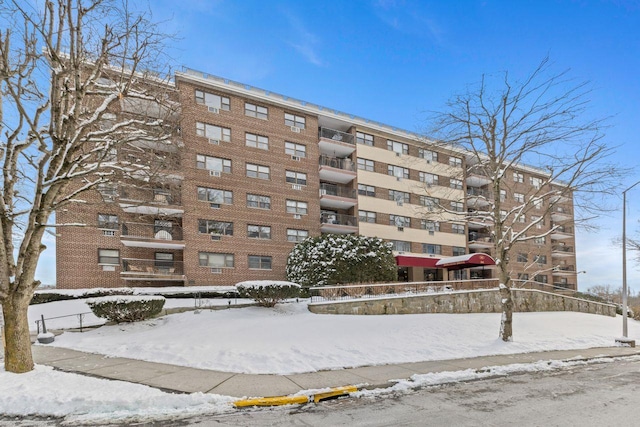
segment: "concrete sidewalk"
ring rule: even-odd
[[[62,371],[84,374],[104,378],[132,382],[159,388],[166,391],[187,393],[198,392],[211,393],[236,397],[261,397],[290,395],[303,390],[356,385],[366,388],[390,387],[395,379],[406,379],[415,374],[421,374],[470,369],[479,369],[484,367],[536,362],[542,360],[588,359],[600,357],[608,357],[640,355],[640,349],[628,347],[613,347],[517,354],[437,361],[430,361],[366,367],[286,375],[242,374],[192,368],[123,358],[114,358],[62,348],[40,345],[33,345],[34,363],[51,366]]]

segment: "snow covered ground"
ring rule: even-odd
[[[83,333],[66,332],[57,337],[53,345],[109,355],[233,372],[283,374],[368,365],[459,358],[486,355],[610,346],[621,331],[621,318],[563,312],[514,314],[514,343],[504,343],[497,339],[500,314],[473,314],[461,315],[439,314],[382,316],[334,316],[313,314],[307,310],[306,302],[282,304],[272,309],[255,307],[176,314],[138,323],[103,327]],[[144,386],[85,377],[56,371],[39,365],[32,373],[21,375],[6,374],[0,364],[0,413],[11,415],[38,414],[48,416],[65,416],[65,422],[99,423],[108,420],[144,421],[196,414],[210,414],[232,411],[231,398],[207,394],[172,395]],[[29,315],[36,319],[40,312],[59,315],[66,311],[80,312],[89,310],[82,301],[65,301],[33,306]],[[412,379],[412,384],[421,383],[429,384],[478,376],[476,372],[465,371],[458,373],[443,373]],[[629,336],[640,341],[640,323],[629,320]],[[193,306],[193,300],[166,300],[177,305]],[[548,369],[541,364],[517,369]],[[407,386],[399,383],[398,391]]]

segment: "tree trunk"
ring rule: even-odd
[[[500,332],[500,337],[503,341],[508,342],[513,340],[512,323],[513,308],[513,304],[511,288],[501,283],[500,286],[500,293],[502,304],[502,314]]]
[[[32,354],[28,320],[28,313],[29,299],[17,295],[4,301],[3,308],[3,312],[5,332],[5,371],[15,373],[24,373],[33,370],[34,366]]]

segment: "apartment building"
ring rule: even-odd
[[[232,285],[242,280],[284,279],[287,255],[297,242],[322,233],[352,233],[383,238],[393,244],[400,280],[415,281],[495,277],[491,248],[491,223],[478,219],[467,220],[468,212],[480,212],[489,181],[482,175],[466,174],[468,157],[463,151],[436,145],[416,135],[386,125],[185,68],[174,76],[181,109],[180,132],[170,145],[147,147],[170,161],[165,171],[143,186],[116,184],[97,190],[83,206],[57,214],[58,223],[76,222],[91,225],[86,227],[61,227],[57,239],[57,287],[64,288],[140,286],[183,286]],[[513,278],[544,281],[575,289],[575,258],[570,197],[540,227],[561,221],[569,225],[533,242],[520,245],[518,259],[509,261]],[[521,195],[528,195],[543,172],[524,167],[508,195],[515,204]]]

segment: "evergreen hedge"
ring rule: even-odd
[[[145,296],[138,296],[130,295],[128,296],[109,296],[92,299],[87,300],[87,304],[95,315],[117,323],[141,321],[157,315],[161,312],[165,302],[165,298],[161,296],[155,296],[151,295]]]

